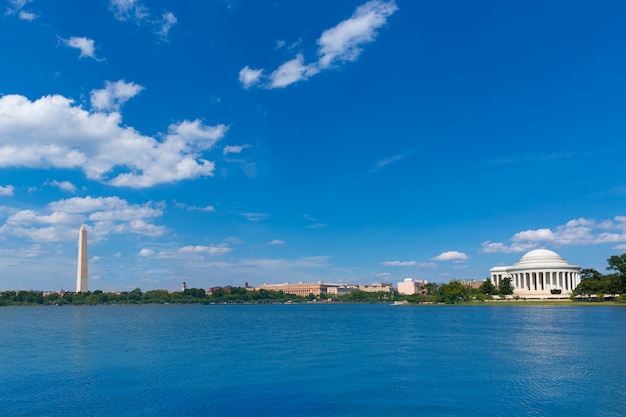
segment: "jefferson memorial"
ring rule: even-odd
[[[557,296],[569,296],[574,288],[580,283],[580,266],[571,265],[555,252],[545,249],[537,249],[524,254],[513,266],[496,266],[490,270],[491,279],[494,285],[498,286],[503,278],[511,278],[511,283],[514,288],[514,295],[533,297]],[[554,289],[556,294],[551,293]]]

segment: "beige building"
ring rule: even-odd
[[[265,290],[282,291],[287,294],[292,294],[305,297],[311,294],[318,296],[323,293],[326,294],[330,285],[321,282],[313,283],[304,283],[299,283],[270,284],[264,284],[255,288],[256,290],[265,289]]]
[[[512,266],[498,266],[491,269],[490,273],[493,284],[498,286],[503,278],[510,278],[514,291],[514,295],[529,297],[545,298],[549,296],[567,296],[571,294],[573,289],[580,283],[580,266],[571,265],[555,252],[544,249],[538,249],[529,252],[523,256]]]
[[[423,288],[429,282],[425,280],[416,280],[412,278],[405,278],[404,281],[398,283],[398,291],[400,294],[407,295],[417,294],[422,292]]]
[[[484,281],[479,281],[474,279],[470,280],[464,279],[459,282],[462,284],[462,285],[470,288],[477,289],[481,286]]]
[[[378,292],[388,292],[393,293],[394,289],[392,284],[390,283],[373,283],[373,284],[369,286],[364,285],[360,285],[359,284],[358,289],[365,292],[369,292],[373,293]]]

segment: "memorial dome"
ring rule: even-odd
[[[513,266],[495,267],[490,270],[494,285],[498,285],[503,278],[510,278],[516,295],[533,296],[568,295],[580,282],[580,267],[570,264],[555,252],[545,249],[536,249],[527,253],[518,260]]]
[[[536,249],[527,253],[518,260],[514,265],[516,267],[522,267],[526,268],[530,267],[561,266],[570,266],[561,256],[554,252],[546,249]]]

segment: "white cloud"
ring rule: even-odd
[[[304,214],[303,217],[306,220],[311,223],[306,227],[310,229],[315,229],[328,227],[328,225],[320,222],[315,218],[312,216],[308,214]]]
[[[253,85],[257,84],[260,81],[263,74],[263,70],[261,69],[256,70],[252,69],[246,66],[239,72],[239,80],[245,89],[247,89]]]
[[[210,205],[203,207],[191,206],[187,208],[188,210],[193,211],[210,212],[214,212],[216,211],[214,207],[215,206]]]
[[[0,186],[0,196],[13,196],[14,194],[14,186],[12,185],[8,185],[6,186]]]
[[[411,261],[399,261],[395,260],[397,261],[385,261],[381,263],[381,265],[386,266],[399,266],[403,267],[408,266],[417,266],[418,262],[413,260]]]
[[[617,216],[612,220],[599,221],[585,218],[574,219],[553,228],[546,228],[527,230],[515,233],[510,240],[510,244],[489,241],[482,243],[481,253],[504,253],[523,252],[539,246],[551,246],[556,247],[565,246],[593,245],[598,244],[626,242],[626,216]]]
[[[267,213],[242,213],[242,214],[247,220],[255,222],[258,221],[265,220],[271,216]]]
[[[142,205],[130,204],[125,200],[115,197],[74,197],[69,199],[59,200],[51,203],[41,211],[27,210],[17,210],[6,219],[4,225],[0,226],[0,236],[9,236],[27,239],[37,242],[53,242],[72,241],[76,239],[78,227],[83,223],[87,223],[91,241],[105,240],[109,234],[136,234],[150,236],[159,236],[165,233],[167,228],[150,223],[151,219],[162,216],[162,211],[149,203]]]
[[[163,39],[167,39],[170,31],[172,27],[176,25],[178,21],[174,14],[170,12],[163,12],[160,23],[160,27],[157,31],[157,34]]]
[[[94,40],[84,37],[72,37],[68,39],[63,39],[63,41],[67,46],[81,50],[80,51],[79,58],[85,57],[89,57],[94,59],[98,59],[95,55],[95,51]]]
[[[105,81],[105,88],[98,90],[92,90],[90,96],[91,105],[95,110],[110,111],[117,111],[124,103],[138,94],[145,88],[143,86],[130,82],[128,83],[122,80],[120,80],[115,82]]]
[[[20,238],[38,242],[57,242],[72,241],[76,239],[79,224],[87,223],[91,241],[105,240],[110,234],[135,234],[147,236],[162,236],[167,228],[150,223],[151,219],[162,216],[162,211],[149,203],[142,205],[130,204],[125,200],[115,197],[74,197],[68,199],[51,202],[43,211],[25,210],[19,210],[10,215],[0,229],[0,236],[7,236]]]
[[[57,168],[82,169],[88,178],[112,185],[136,188],[150,187],[162,183],[168,183],[205,176],[214,176],[215,163],[204,159],[204,153],[223,137],[228,129],[226,125],[207,126],[198,120],[191,121],[187,120],[170,125],[168,134],[160,140],[142,135],[134,129],[122,124],[121,114],[116,111],[96,111],[102,109],[109,110],[118,107],[139,91],[141,87],[131,83],[108,83],[104,90],[99,90],[92,95],[95,111],[89,112],[74,104],[72,100],[59,95],[43,97],[32,102],[25,97],[18,95],[8,95],[0,97],[0,167]]]
[[[238,154],[242,152],[245,149],[251,147],[251,145],[247,144],[243,145],[241,145],[225,146],[223,150],[223,155],[227,155],[230,153]]]
[[[139,251],[138,255],[144,257],[149,257],[154,256],[155,252],[154,250],[150,249],[143,248]]]
[[[109,9],[117,20],[122,21],[132,21],[138,26],[148,26],[153,32],[164,40],[166,40],[172,27],[177,24],[177,19],[173,13],[167,11],[163,11],[160,17],[154,17],[150,9],[137,0],[109,0]]]
[[[152,249],[143,248],[137,255],[144,257],[155,257],[161,259],[175,260],[178,259],[188,259],[191,257],[218,256],[226,254],[232,250],[227,244],[218,244],[209,246],[197,245],[193,245],[185,246],[175,250],[164,250],[158,252]]]
[[[323,32],[317,42],[320,47],[318,51],[320,58],[318,64],[320,68],[326,68],[336,62],[356,60],[362,51],[361,45],[372,42],[375,38],[377,34],[377,29],[386,24],[387,18],[390,16],[398,9],[394,1],[386,2],[378,0],[372,0],[357,8],[353,15],[348,19],[341,22],[334,27]]]
[[[24,11],[25,10],[20,10],[18,14],[18,16],[20,20],[33,21],[38,18],[38,15],[32,12]]]
[[[310,76],[314,75],[320,71],[313,65],[304,65],[304,58],[302,54],[298,54],[295,58],[282,64],[273,72],[269,75],[270,82],[268,88],[281,88],[302,80],[306,80]]]
[[[114,16],[117,20],[124,21],[131,19],[139,22],[148,16],[149,14],[148,10],[136,0],[110,0],[109,5],[110,10],[113,12]]]
[[[49,185],[56,187],[64,191],[72,193],[75,193],[77,189],[75,185],[68,181],[63,181],[61,182],[54,180],[50,181],[47,181],[46,184]]]
[[[494,242],[486,241],[482,243],[480,253],[514,253],[525,252],[529,250],[537,247],[535,243],[525,244],[514,243],[508,246],[503,243],[499,242]]]
[[[179,253],[186,253],[206,255],[213,256],[222,255],[232,250],[231,248],[224,244],[219,245],[205,246],[187,246],[183,247],[178,250]]]
[[[269,246],[276,245],[283,245],[285,242],[282,240],[278,239],[274,239],[264,244]]]
[[[38,16],[34,12],[30,11],[24,10],[24,7],[33,0],[9,0],[9,8],[8,6],[5,12],[5,15],[13,15],[17,14],[18,18],[21,20],[31,21],[35,20]]]
[[[312,63],[306,64],[302,54],[297,54],[296,57],[282,64],[266,78],[263,76],[264,70],[260,69],[251,70],[247,65],[239,73],[239,80],[246,89],[253,85],[260,85],[267,88],[282,88],[308,78],[333,65],[356,60],[362,51],[363,45],[374,41],[379,28],[386,24],[388,18],[398,9],[394,1],[371,0],[357,8],[351,17],[324,31],[318,40],[318,60]],[[285,41],[277,41],[277,48],[285,47]]]
[[[407,151],[402,153],[394,155],[390,157],[385,158],[378,161],[370,168],[370,172],[374,173],[379,171],[388,165],[393,163],[404,159],[411,155],[412,155],[413,151]]]
[[[468,260],[469,258],[466,254],[461,252],[455,251],[446,251],[432,258],[432,260],[439,261],[449,261],[462,262]]]

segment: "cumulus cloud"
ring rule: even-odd
[[[155,252],[154,250],[145,248],[143,248],[139,251],[138,255],[144,257],[149,257],[154,256]]]
[[[54,180],[50,181],[47,181],[46,184],[52,186],[57,187],[62,190],[67,192],[74,193],[76,192],[76,186],[70,182],[68,181],[61,181],[61,182]]]
[[[74,198],[59,200],[51,203],[41,211],[29,210],[18,210],[7,218],[4,225],[0,226],[0,236],[7,236],[21,238],[37,242],[52,242],[71,241],[76,239],[78,226],[84,223],[88,224],[90,239],[96,241],[106,239],[109,234],[136,234],[150,236],[159,236],[165,233],[166,228],[151,223],[152,219],[162,216],[162,211],[149,203],[142,205],[130,204],[125,200],[115,197],[74,197]]]
[[[12,185],[8,185],[6,186],[0,186],[0,196],[13,196],[14,194],[14,186]]]
[[[481,253],[506,253],[523,252],[541,246],[551,246],[555,247],[568,246],[589,245],[626,242],[626,216],[617,216],[610,220],[600,220],[581,218],[571,220],[564,224],[551,228],[543,228],[520,231],[512,236],[509,243],[487,241],[482,244]]]
[[[317,52],[317,60],[311,63],[305,63],[304,55],[298,54],[294,58],[282,64],[267,77],[263,77],[264,69],[251,70],[247,65],[239,73],[239,79],[245,89],[253,85],[258,85],[268,88],[282,88],[300,81],[305,80],[321,71],[345,62],[355,61],[361,53],[365,44],[373,42],[377,35],[378,29],[386,24],[388,18],[398,9],[394,1],[371,0],[357,8],[351,17],[324,31],[317,41],[319,48]],[[277,43],[279,48],[285,45],[284,40]]]
[[[84,37],[72,37],[68,39],[63,39],[63,43],[68,46],[74,48],[79,49],[80,53],[79,58],[87,57],[92,58],[97,60],[98,59],[95,55],[95,51],[94,40]]]
[[[257,84],[260,81],[263,74],[263,69],[252,69],[246,66],[240,70],[239,75],[239,80],[245,89],[247,89],[253,85]]]
[[[117,111],[124,103],[138,94],[145,88],[143,86],[130,82],[120,80],[115,82],[105,81],[105,89],[91,90],[90,97],[91,106],[96,110],[109,111]]]
[[[446,251],[432,258],[432,260],[439,261],[450,261],[461,262],[465,261],[469,259],[468,255],[462,252],[454,251]]]
[[[247,144],[243,145],[239,145],[225,146],[223,150],[223,155],[227,155],[231,153],[235,154],[239,154],[240,153],[245,149],[251,147],[251,145]]]
[[[75,104],[72,100],[59,95],[48,96],[32,101],[20,95],[8,95],[0,97],[0,167],[57,168],[82,169],[88,178],[115,186],[141,188],[205,176],[214,176],[215,163],[204,159],[204,153],[223,137],[228,129],[226,125],[206,126],[199,120],[186,120],[170,125],[167,134],[157,138],[142,135],[131,127],[123,125],[121,115],[116,109],[141,90],[141,86],[121,81],[116,83],[108,83],[104,90],[98,90],[92,93],[92,101],[95,111],[90,112]]]
[[[298,54],[295,58],[282,64],[274,71],[270,75],[268,88],[281,88],[302,80],[305,80],[309,77],[319,72],[319,69],[314,65],[309,64],[305,65],[304,62],[304,58],[302,54]]]
[[[377,29],[386,24],[387,18],[390,16],[398,9],[394,1],[386,2],[374,0],[359,6],[350,18],[339,23],[338,25],[323,32],[317,42],[320,47],[318,51],[319,59],[318,64],[320,68],[325,68],[336,62],[356,60],[362,51],[361,45],[372,42],[375,38],[377,34]]]

